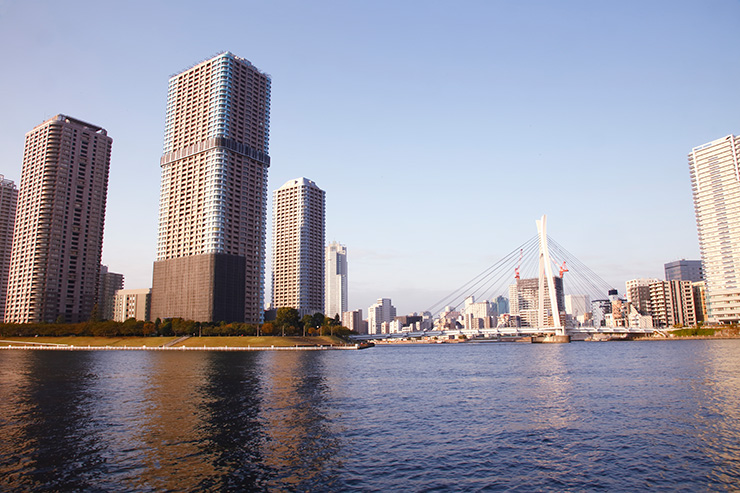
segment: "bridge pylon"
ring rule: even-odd
[[[547,287],[554,328],[556,335],[565,335],[565,325],[561,319],[559,307],[557,300],[557,295],[553,278],[552,264],[549,252],[547,234],[547,216],[543,215],[540,219],[536,221],[539,238],[539,283],[538,324],[540,328],[545,328],[547,319],[547,311],[545,307],[545,283],[547,283]]]

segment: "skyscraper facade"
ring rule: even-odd
[[[332,242],[327,245],[325,255],[325,279],[326,283],[325,288],[325,305],[324,314],[329,317],[340,316],[348,310],[348,288],[347,265],[347,252],[346,247],[336,242]]]
[[[243,321],[260,324],[263,315],[267,176],[269,164],[270,78],[247,60],[226,52],[171,77],[169,82],[163,155],[161,159],[161,182],[157,258],[154,264],[151,303],[151,318],[179,317],[197,321]]]
[[[728,324],[740,322],[740,209],[737,204],[740,203],[740,137],[730,135],[694,148],[688,157],[700,249],[706,283],[706,298],[709,322]]]
[[[299,178],[287,182],[273,193],[273,207],[272,304],[273,308],[290,307],[297,309],[301,316],[324,311],[324,284],[325,192],[309,179]]]
[[[97,290],[101,256],[112,140],[104,129],[64,115],[56,115],[26,134],[24,154],[15,226],[6,304],[5,321],[18,323],[66,321],[76,322],[89,320],[97,299]]]
[[[537,327],[539,324],[539,278],[530,278],[528,279],[517,279],[516,284],[510,286],[510,297],[511,303],[510,310],[512,315],[519,315],[521,318],[521,326],[526,327]],[[556,295],[557,309],[561,315],[561,320],[565,320],[565,304],[562,277],[556,276],[553,279]],[[553,326],[553,309],[551,306],[548,283],[544,283],[544,307],[545,313],[544,322],[546,327]]]
[[[16,213],[18,194],[18,190],[15,184],[12,180],[5,179],[3,175],[0,175],[0,322],[3,322],[4,318],[7,295],[7,291],[14,225]]]

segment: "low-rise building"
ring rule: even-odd
[[[343,326],[359,334],[367,334],[367,322],[363,320],[362,313],[362,309],[351,311],[347,311],[342,313],[342,319],[341,321]]]
[[[119,290],[115,292],[114,300],[113,321],[123,322],[131,318],[138,320],[150,321],[151,289],[139,289]]]

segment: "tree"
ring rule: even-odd
[[[312,317],[312,324],[311,322],[312,327],[314,327],[319,328],[324,326],[325,317],[323,313],[316,312]]]
[[[270,322],[266,322],[262,325],[261,329],[262,335],[272,335],[274,331],[274,327],[272,323]]]
[[[300,322],[299,313],[297,309],[290,307],[282,307],[278,308],[274,324],[285,336],[285,333],[292,334],[296,333],[300,328]]]
[[[172,321],[169,319],[165,319],[165,321],[159,324],[158,329],[159,334],[163,336],[171,336],[173,335],[172,326]]]
[[[303,330],[303,335],[305,336],[307,332],[307,330],[310,336],[310,331],[313,321],[313,316],[308,314],[307,314],[302,317],[301,322],[301,326]]]
[[[91,313],[89,319],[90,322],[97,322],[101,321],[100,312],[99,307],[97,303],[95,303],[91,311]]]

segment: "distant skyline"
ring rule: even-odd
[[[740,131],[739,66],[731,61],[740,26],[740,2],[727,0],[636,2],[373,1],[261,2],[129,2],[121,3],[0,0],[0,45],[4,77],[0,78],[0,173],[19,184],[25,133],[59,112],[104,127],[113,139],[102,263],[125,275],[127,289],[150,288],[156,251],[160,172],[168,77],[225,50],[245,58],[272,76],[268,194],[295,176],[311,178],[326,191],[326,240],[345,244],[349,252],[349,309],[366,309],[380,298],[390,298],[400,314],[425,310],[537,233],[534,220],[547,213],[550,235],[623,294],[626,279],[664,277],[663,265],[675,259],[700,259],[687,156],[691,148]],[[270,267],[271,214],[268,210],[266,266]]]

